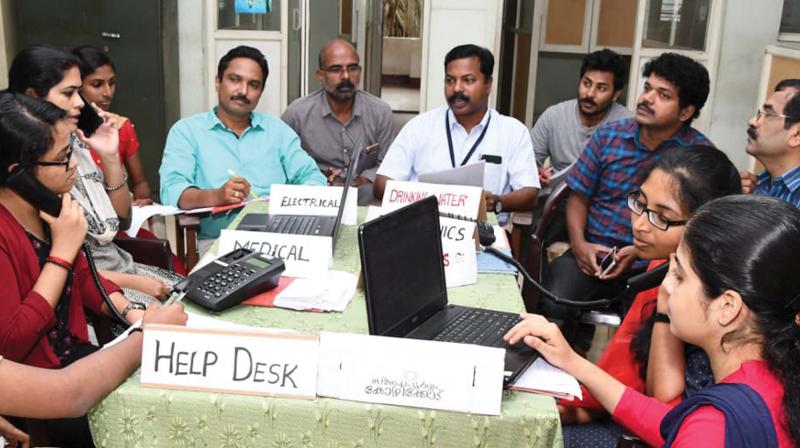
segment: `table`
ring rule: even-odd
[[[413,447],[435,448],[442,447],[562,447],[561,429],[553,397],[510,391],[504,392],[501,416],[495,417],[321,398],[313,400],[297,400],[146,388],[140,387],[138,370],[89,413],[89,421],[97,447],[152,447],[156,446],[245,448],[250,447],[302,448]],[[278,328],[289,328],[311,332],[326,330],[368,334],[364,293],[359,290],[344,313],[317,313],[248,306],[238,306],[220,313],[210,313],[189,302],[184,302],[189,311],[247,325]],[[480,274],[478,284],[448,289],[449,301],[458,304],[515,312],[524,310],[514,276]],[[357,272],[360,267],[355,226],[343,226],[333,262],[333,269]],[[248,205],[244,212],[264,212],[268,205],[257,203]],[[366,209],[359,209],[359,222],[364,219]]]

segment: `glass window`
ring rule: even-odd
[[[218,0],[218,30],[245,30],[268,31],[281,31],[281,6],[282,0]]]
[[[647,2],[645,29],[642,46],[649,48],[678,49],[687,50],[704,51],[705,47],[711,0],[651,0]]]
[[[780,33],[800,33],[800,0],[784,0],[783,8],[780,27]]]

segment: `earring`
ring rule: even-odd
[[[795,317],[795,323],[799,328],[800,326],[800,312],[798,312]]]

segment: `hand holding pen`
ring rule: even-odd
[[[231,176],[229,180],[224,183],[217,191],[217,198],[216,205],[228,205],[241,203],[248,195],[255,198],[255,194],[251,191],[251,187],[248,181],[242,177],[237,176],[232,170],[228,170],[229,175]]]

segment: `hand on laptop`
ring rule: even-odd
[[[556,324],[548,321],[543,316],[534,314],[521,314],[523,320],[510,329],[502,339],[513,345],[521,341],[536,350],[551,364],[568,372],[577,359],[582,359],[570,346]]]

